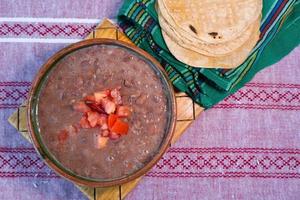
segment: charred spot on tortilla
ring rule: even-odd
[[[214,38],[215,40],[216,38],[218,35],[218,33],[217,32],[209,32],[211,33],[207,33]],[[220,37],[219,36],[219,38],[220,38]]]
[[[189,27],[191,30],[192,31],[197,35],[197,31],[195,27],[191,25],[189,25]]]

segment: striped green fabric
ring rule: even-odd
[[[239,67],[229,70],[217,69],[195,68],[187,65],[177,60],[170,52],[162,36],[155,7],[155,0],[125,0],[118,14],[118,21],[119,25],[127,36],[138,46],[148,52],[158,60],[165,69],[173,85],[179,90],[187,93],[195,102],[208,109],[243,86],[246,82],[250,81],[257,72],[266,67],[278,61],[287,54],[300,43],[300,0],[264,0],[262,18],[260,30],[261,32],[260,39],[247,59]]]

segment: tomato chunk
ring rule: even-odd
[[[111,129],[116,121],[118,117],[116,114],[110,114],[108,117],[108,127]]]
[[[108,137],[110,135],[110,131],[108,130],[105,130],[101,131],[101,136],[106,137]]]
[[[99,113],[91,111],[90,110],[87,114],[87,119],[91,127],[96,127],[98,123],[99,118],[101,117]]]
[[[89,125],[89,121],[88,121],[86,116],[83,116],[80,121],[79,123],[82,128],[87,128],[85,129],[90,128],[91,128],[90,123]]]
[[[128,106],[119,106],[118,105],[116,114],[120,117],[128,117],[130,116],[132,112],[130,107]]]
[[[90,109],[99,113],[105,113],[105,112],[102,107],[101,105],[94,103],[96,102],[91,102],[87,101],[86,104]]]
[[[108,116],[104,114],[100,114],[98,119],[98,123],[97,121],[98,125],[100,125],[101,126],[108,123]]]
[[[107,98],[105,98],[101,100],[101,104],[104,109],[104,110],[107,114],[111,114],[115,112],[116,108],[116,104],[112,101]]]
[[[111,131],[117,133],[121,135],[126,135],[128,132],[129,127],[127,123],[122,121],[122,120],[118,118],[115,122],[111,129]]]
[[[108,128],[108,116],[104,114],[100,114],[100,116],[99,116],[97,124],[100,126],[101,130],[107,130]]]
[[[110,92],[110,90],[106,90],[104,91],[96,92],[94,93],[95,101],[98,103],[100,103],[102,99],[103,99],[109,96]]]

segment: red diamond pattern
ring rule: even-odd
[[[72,37],[80,37],[80,38],[84,37],[90,33],[91,31],[95,29],[95,25],[85,24],[57,24],[35,23],[31,24],[21,23],[4,23],[0,24],[0,36],[12,36],[10,37],[24,35],[24,36],[47,37],[67,37],[65,36]]]
[[[159,170],[218,170],[267,170],[285,170],[296,169],[300,170],[300,155],[274,155],[256,154],[252,155],[239,153],[240,154],[209,154],[199,155],[196,153],[176,153],[166,154],[159,162],[154,169]]]
[[[248,151],[241,149],[229,149],[222,148],[223,152],[218,149],[213,149],[208,151],[199,148],[197,152],[194,148],[171,148],[163,157],[147,176],[172,177],[176,177],[180,176],[185,177],[262,177],[266,178],[270,177],[275,178],[300,178],[300,150],[273,149],[259,150],[254,149],[250,151]],[[32,148],[0,148],[0,177],[40,177],[57,178],[39,157]]]

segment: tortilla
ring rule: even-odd
[[[195,51],[204,55],[211,56],[217,56],[215,57],[223,56],[227,55],[234,51],[240,47],[249,40],[250,37],[253,32],[254,24],[250,25],[244,33],[240,36],[234,40],[218,44],[204,43],[194,39],[190,37],[185,36],[178,32],[177,28],[172,26],[168,23],[168,19],[164,18],[164,17],[160,11],[160,9],[158,5],[157,10],[159,17],[159,22],[162,29],[164,31],[176,42],[182,46],[182,47]]]
[[[262,10],[262,0],[203,0],[199,1],[191,0],[158,0],[159,9],[165,18],[169,18],[168,21],[177,31],[203,43],[218,44],[234,40],[244,33],[247,29],[259,16]]]
[[[260,18],[258,18],[255,23],[251,36],[247,42],[246,42],[240,47],[226,56],[218,57],[208,56],[189,49],[184,48],[170,37],[166,32],[162,31],[163,36],[168,47],[173,56],[180,61],[194,67],[211,68],[234,68],[238,66],[243,63],[250,53],[252,49],[253,49],[259,38],[260,33],[259,30],[260,22]]]

